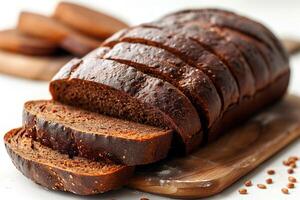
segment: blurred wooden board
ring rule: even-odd
[[[68,62],[72,58],[69,56],[52,57],[32,56],[19,54],[0,50],[0,73],[2,73],[20,77],[25,78],[37,80],[50,80],[64,64]]]
[[[282,40],[283,44],[287,50],[290,55],[292,55],[298,53],[300,50],[300,41],[296,39],[288,38]]]
[[[219,193],[228,187],[286,146],[300,136],[300,97],[292,96],[287,96],[280,102],[262,112],[244,124],[225,135],[215,142],[184,158],[171,158],[158,164],[152,165],[139,170],[131,181],[129,185],[132,188],[161,195],[177,198],[198,198],[210,196]]]

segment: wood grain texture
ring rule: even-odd
[[[166,196],[178,198],[197,198],[210,196],[219,193],[228,187],[286,146],[300,136],[300,97],[292,96],[287,96],[280,102],[264,111],[244,124],[225,135],[215,142],[184,158],[174,158],[139,170],[131,181],[129,186],[135,189]]]
[[[68,62],[72,58],[68,56],[54,57],[31,56],[8,52],[0,50],[0,73],[8,74],[11,75],[24,78],[38,80],[45,80],[47,81],[52,79],[52,78],[63,65]]]

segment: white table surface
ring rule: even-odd
[[[244,14],[260,20],[266,24],[280,36],[292,36],[300,38],[300,1],[296,0],[277,1],[273,0],[231,1],[199,0],[107,0],[82,0],[76,2],[81,2],[103,10],[122,18],[130,24],[136,24],[153,20],[166,13],[183,8],[194,7],[219,7],[227,8],[238,11]],[[290,195],[285,195],[281,193],[280,189],[285,186],[288,181],[285,169],[281,164],[282,160],[291,155],[300,155],[299,151],[300,147],[300,140],[298,140],[241,180],[222,193],[209,199],[273,199],[299,199],[300,191],[300,182],[295,189],[290,190]],[[19,173],[12,164],[8,156],[2,143],[0,146],[0,199],[6,199],[39,200],[58,199],[56,200],[75,199],[103,199],[107,200],[118,199],[138,200],[142,197],[146,197],[152,199],[168,199],[127,189],[125,189],[103,195],[99,195],[92,197],[81,197],[69,194],[48,191],[34,184]],[[0,75],[0,136],[3,137],[4,133],[12,128],[20,126],[23,103],[27,100],[36,99],[50,98],[48,91],[48,86],[46,82],[38,82],[26,80]],[[21,10],[29,10],[44,13],[51,13],[55,5],[59,1],[53,0],[9,0],[0,2],[0,29],[4,28],[13,27],[17,20],[17,16]],[[242,185],[244,180],[251,179],[255,184],[263,183],[267,176],[265,171],[270,168],[277,170],[278,172],[273,178],[275,183],[266,190],[260,190],[255,187],[249,188],[249,195],[241,196],[237,191]],[[289,92],[300,95],[300,54],[291,58],[292,76]],[[295,175],[300,181],[300,169],[296,171]]]

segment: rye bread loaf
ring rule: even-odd
[[[18,53],[22,54],[37,55],[42,55],[42,56],[54,54],[58,49],[58,47],[56,44],[46,40],[29,36],[21,33],[20,31],[13,29],[8,30],[0,31],[0,49],[1,49]]]
[[[182,11],[167,16],[149,26],[158,25],[166,28],[175,26],[180,27],[193,23],[203,27],[203,23],[208,30],[207,24],[210,24],[211,29],[215,31],[221,29],[221,35],[226,36],[227,33],[231,38],[234,32],[239,34],[234,37],[238,36],[241,40],[235,43],[236,46],[241,46],[243,41],[248,41],[260,51],[252,59],[257,59],[257,56],[262,56],[267,65],[269,74],[269,82],[264,84],[259,84],[256,82],[257,86],[255,94],[251,99],[247,99],[240,101],[239,105],[231,108],[224,115],[212,128],[209,132],[210,138],[215,138],[214,135],[223,131],[232,126],[230,121],[239,121],[245,119],[253,114],[255,110],[259,110],[279,98],[285,93],[289,80],[289,74],[290,74],[287,56],[280,43],[272,33],[262,25],[256,22],[230,12],[213,9],[201,9],[197,10],[190,10]],[[261,79],[257,75],[253,74],[256,80]],[[251,59],[250,53],[247,53],[248,60]],[[251,106],[251,102],[256,105]],[[217,131],[214,131],[217,127],[219,127]],[[260,29],[260,33],[256,31]]]
[[[193,59],[197,60],[196,68],[202,71],[211,79],[215,86],[220,96],[222,104],[223,110],[230,106],[230,105],[234,104],[238,101],[239,97],[239,93],[237,84],[234,78],[228,68],[214,55],[197,45],[196,47],[199,56],[195,56]],[[151,58],[157,60],[164,60],[168,62],[177,66],[183,65],[181,63],[185,62],[179,58],[175,55],[160,48],[151,46],[153,49],[157,49],[157,54],[154,58],[153,54]],[[122,35],[117,35],[121,33],[120,32],[109,39],[110,41],[117,40],[123,36],[124,30]],[[163,51],[173,57],[172,59],[168,59],[162,55],[160,55]],[[132,51],[125,54],[126,50],[123,49],[124,56],[129,56],[134,55]],[[115,53],[114,56],[118,57],[122,56]],[[147,59],[146,61],[151,62],[151,59]],[[144,56],[141,52],[139,56]],[[113,52],[108,53],[112,54]],[[191,43],[194,44],[196,43]]]
[[[172,135],[171,131],[114,118],[87,111],[77,108],[65,105],[52,101],[40,100],[42,101],[30,101],[25,103],[23,113],[23,125],[28,131],[34,139],[42,144],[60,152],[72,156],[76,156],[85,157],[92,160],[100,160],[103,158],[108,158],[117,162],[125,164],[129,166],[147,164],[158,161],[166,157],[169,151],[171,145]]]
[[[82,56],[88,53],[101,45],[102,41],[84,35],[72,29],[53,18],[34,13],[28,12],[22,12],[20,15],[18,24],[17,29],[21,32],[29,35],[47,40],[58,45],[62,48],[71,53],[75,55]]]
[[[253,96],[255,92],[255,84],[253,75],[251,69],[245,61],[238,49],[229,42],[220,37],[216,34],[211,31],[202,29],[199,26],[182,29],[184,28],[180,26],[172,27],[174,26],[168,26],[166,27],[157,27],[160,29],[150,28],[136,29],[130,30],[127,34],[123,35],[120,41],[130,41],[131,38],[144,38],[150,40],[154,40],[162,42],[161,39],[161,32],[165,32],[165,35],[172,35],[175,39],[178,34],[183,35],[188,41],[192,41],[198,46],[204,47],[205,49],[213,54],[226,65],[231,72],[238,83],[239,89],[240,98],[249,97]],[[184,47],[184,48],[189,50],[187,55],[182,56],[182,58],[192,55],[197,58],[203,53],[195,51],[190,45],[183,46],[181,44],[176,46],[180,48]],[[197,62],[196,59],[194,60],[201,65],[203,61]],[[160,36],[158,40],[156,37],[156,34]],[[174,42],[169,44],[174,46]],[[195,49],[201,49],[199,47]],[[191,54],[192,51],[194,54]]]
[[[279,40],[277,39],[271,31],[261,24],[250,19],[236,14],[228,11],[216,9],[197,9],[195,10],[185,10],[177,12],[170,14],[163,18],[159,21],[162,26],[168,26],[175,23],[178,24],[184,24],[191,21],[203,21],[211,24],[211,26],[223,27],[234,30],[251,37],[266,45],[273,55],[275,65],[272,65],[272,72],[271,76],[273,81],[283,73],[287,72],[288,64],[288,56]]]
[[[131,176],[135,168],[123,165],[115,164],[114,162],[106,160],[104,161],[91,161],[84,158],[76,157],[70,158],[68,155],[62,154],[49,148],[44,146],[30,138],[24,129],[18,129],[14,129],[4,135],[4,140],[7,151],[13,163],[22,174],[38,184],[42,185],[44,187],[54,190],[66,191],[81,195],[91,195],[100,193],[119,188],[127,182]]]
[[[218,94],[211,80],[200,70],[191,66],[179,59],[174,55],[163,49],[138,43],[130,43],[122,42],[114,46],[103,58],[116,60],[119,62],[125,63],[134,67],[148,74],[167,81],[172,84],[184,93],[191,101],[197,110],[200,116],[205,116],[205,113],[209,112],[205,106],[209,104],[213,106],[220,106],[219,102],[215,102],[214,99]],[[203,124],[206,124],[207,120],[202,118]]]
[[[120,42],[129,42],[146,44],[151,46],[155,46],[170,52],[177,56],[188,64],[195,67],[197,66],[199,55],[201,55],[201,50],[196,42],[190,40],[183,36],[179,35],[174,36],[167,31],[162,30],[154,28],[142,27],[137,27],[132,29],[131,29],[123,35],[118,39],[114,41],[104,42],[104,46],[112,47],[116,44]],[[222,102],[220,98],[214,85],[210,86],[209,87],[215,90],[210,91],[213,92],[214,98],[211,103],[210,101],[203,102],[202,108],[204,111],[206,121],[209,127],[213,124],[220,115],[222,111]],[[210,80],[208,84],[212,83]]]
[[[202,139],[202,130],[200,120],[196,110],[187,97],[176,88],[167,82],[143,73],[130,66],[113,61],[100,59],[96,57],[89,57],[82,60],[73,60],[65,66],[61,70],[50,83],[50,89],[53,99],[70,105],[82,107],[86,109],[116,117],[123,118],[138,122],[161,127],[166,127],[176,131],[181,136],[182,140],[178,140],[184,143],[187,152],[189,152],[197,147],[200,143]]]
[[[283,95],[288,84],[289,76],[289,70],[288,63],[280,53],[279,48],[274,45],[273,39],[268,38],[269,43],[261,41],[251,33],[247,34],[239,29],[234,29],[227,26],[217,26],[207,19],[206,14],[204,14],[204,19],[201,19],[201,11],[183,13],[175,14],[156,22],[123,30],[114,35],[102,44],[106,47],[104,59],[113,59],[125,63],[134,67],[151,75],[169,82],[178,87],[175,83],[177,81],[171,79],[161,72],[153,71],[154,67],[152,61],[144,59],[141,66],[136,60],[138,52],[135,50],[136,54],[129,59],[127,57],[132,54],[131,49],[121,48],[122,56],[118,51],[114,53],[115,49],[107,51],[107,47],[112,48],[119,43],[123,42],[132,43],[138,43],[156,48],[173,55],[172,59],[167,60],[166,70],[171,70],[179,63],[185,63],[205,73],[211,80],[217,91],[218,106],[213,106],[217,102],[209,103],[200,107],[206,111],[204,116],[199,112],[202,119],[207,119],[201,126],[208,138],[216,138],[213,136],[223,132],[218,124],[227,123],[224,127],[232,127],[238,119],[245,119],[254,113],[262,107],[276,100]],[[213,80],[213,75],[208,75],[210,66],[222,66],[231,72],[230,76],[234,77],[235,84],[231,84],[239,87],[239,91],[232,89],[232,101],[226,101],[220,89],[223,86]],[[267,99],[260,102],[256,102],[257,96],[263,96],[268,93],[267,88],[273,86],[277,80],[281,80],[278,87],[282,89],[268,95]],[[255,106],[250,107],[252,101],[257,103]],[[248,102],[248,107],[244,109],[245,102]],[[222,33],[223,29],[227,30],[226,34]],[[240,21],[244,23],[249,27],[248,22]],[[194,23],[199,24],[196,27],[192,26]],[[183,29],[175,31],[179,27],[183,27]],[[126,58],[126,62],[118,56]],[[212,19],[214,14],[208,14]],[[258,49],[260,52],[251,53]],[[263,33],[267,37],[271,37],[267,34]],[[231,21],[226,19],[228,22],[230,25]],[[261,61],[263,56],[265,62]],[[207,70],[200,68],[204,66]],[[203,26],[208,27],[207,31]],[[239,18],[239,16],[234,16],[234,18]],[[211,59],[206,59],[209,55]],[[279,57],[274,61],[274,57]],[[113,54],[114,58],[109,56]],[[164,26],[158,27],[159,24]],[[178,16],[179,20],[175,20]],[[187,26],[191,23],[191,27]],[[222,63],[218,65],[214,63]],[[273,64],[277,66],[269,66]],[[209,12],[205,10],[203,12]]]

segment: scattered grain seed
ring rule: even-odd
[[[289,166],[292,168],[297,168],[297,167],[296,163],[291,163]]]
[[[293,174],[294,172],[295,171],[291,168],[290,168],[287,170],[288,174]]]
[[[241,189],[239,189],[239,193],[243,195],[247,194],[247,189],[243,188]]]
[[[272,184],[273,182],[274,181],[270,178],[266,179],[266,181],[267,184]]]
[[[286,185],[288,186],[286,187],[291,189],[295,187],[294,183],[289,183]]]
[[[247,181],[243,184],[247,187],[253,186],[252,185],[252,181],[250,180]]]
[[[266,185],[262,184],[257,184],[257,187],[261,189],[267,189]]]
[[[283,161],[283,165],[288,166],[289,166],[289,162],[285,160]]]
[[[289,194],[289,190],[286,188],[282,188],[281,191],[285,194]]]
[[[269,170],[266,172],[270,175],[274,175],[275,173],[275,171],[273,170]]]
[[[288,179],[290,182],[295,183],[297,182],[297,179],[291,176],[289,176]]]

